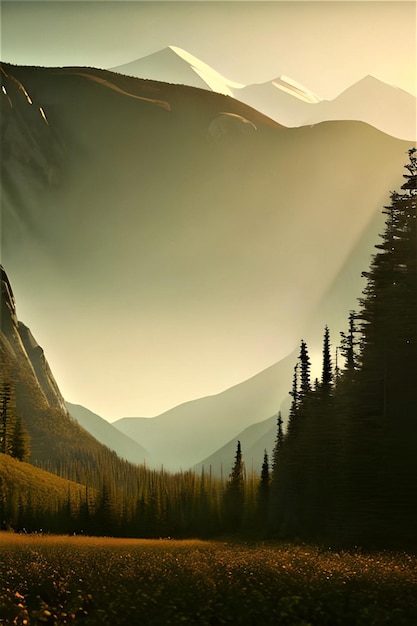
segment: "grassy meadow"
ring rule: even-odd
[[[136,625],[162,626],[182,623],[208,625],[234,624],[251,625],[347,625],[352,626],[390,624],[396,626],[417,624],[417,558],[413,555],[384,553],[370,554],[337,552],[310,546],[267,543],[252,544],[214,541],[186,540],[145,540],[13,534],[2,532],[0,538],[0,625],[51,624]]]

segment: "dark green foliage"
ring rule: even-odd
[[[0,411],[1,415],[0,422],[0,453],[6,454],[21,461],[27,461],[30,456],[30,436],[21,419],[17,414],[16,407],[16,401],[15,386],[6,368],[2,369],[0,381]]]
[[[4,371],[1,372],[0,389],[0,408],[1,414],[0,429],[0,452],[8,455],[13,456],[13,452],[14,432],[16,424],[16,404],[13,384],[10,379]]]
[[[273,472],[276,467],[277,467],[282,446],[284,440],[282,415],[279,411],[277,421],[277,434],[273,451],[272,468]]]
[[[15,427],[13,435],[13,445],[12,456],[20,461],[28,461],[30,457],[30,438],[29,434],[27,430],[24,426],[21,419],[18,416],[16,419]]]
[[[264,454],[263,462],[261,470],[261,474],[258,485],[257,500],[257,522],[261,527],[266,525],[268,514],[271,485],[271,478],[267,451],[265,449]]]
[[[238,441],[236,451],[234,464],[226,485],[223,502],[223,509],[225,525],[226,530],[234,532],[240,530],[243,519],[245,499],[245,467],[242,457],[242,453],[240,441]]]
[[[311,367],[310,360],[308,352],[307,344],[302,340],[301,342],[299,359],[300,367],[300,390],[299,395],[301,404],[307,398],[311,391],[310,371]]]
[[[358,367],[358,357],[360,341],[356,338],[359,333],[356,323],[356,315],[354,311],[350,311],[349,316],[349,328],[347,333],[341,331],[341,342],[340,351],[345,360],[345,375],[347,374],[351,377],[353,373]]]
[[[330,338],[329,329],[327,325],[325,328],[323,344],[323,356],[322,375],[320,389],[325,393],[330,393],[332,385],[333,377],[333,371],[331,359],[330,348]]]

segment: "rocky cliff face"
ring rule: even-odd
[[[18,320],[14,295],[11,285],[4,268],[0,265],[1,279],[1,305],[0,338],[1,376],[9,375],[18,381],[24,380],[28,383],[37,403],[50,408],[60,410],[68,414],[63,398],[46,359],[42,348],[38,345],[29,328]]]
[[[28,327],[18,320],[14,295],[9,279],[4,269],[0,264],[1,284],[0,352],[0,390],[3,383],[12,387],[18,416],[22,419],[31,437],[31,462],[57,474],[69,477],[74,480],[82,480],[84,469],[93,467],[95,472],[101,464],[96,461],[100,457],[108,460],[115,452],[121,457],[136,463],[142,463],[148,456],[148,452],[137,443],[127,438],[111,425],[101,419],[103,423],[83,426],[69,412],[45,356],[43,348],[39,345]]]

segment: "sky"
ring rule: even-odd
[[[177,46],[200,58],[229,79],[246,84],[268,81],[282,74],[290,77],[324,98],[330,99],[368,74],[411,93],[416,94],[416,6],[414,2],[313,2],[208,2],[72,1],[21,2],[1,2],[1,60],[17,64],[51,66],[78,65],[108,68],[123,64],[170,46]],[[213,313],[206,321],[206,339],[196,338],[196,348],[205,357],[198,360],[198,366],[177,358],[175,376],[160,373],[172,372],[174,362],[165,350],[153,355],[152,365],[136,363],[141,341],[149,345],[157,338],[159,319],[150,313],[147,337],[138,339],[126,350],[126,363],[138,381],[146,368],[146,383],[133,400],[104,388],[106,356],[100,352],[68,358],[72,339],[68,337],[65,361],[56,350],[63,333],[56,310],[42,310],[43,324],[38,319],[40,309],[33,306],[29,296],[17,300],[19,318],[27,324],[43,347],[62,392],[69,401],[82,404],[111,421],[127,415],[149,416],[156,415],[182,402],[221,391],[257,373],[291,350],[293,338],[289,329],[282,354],[274,353],[270,346],[259,345],[257,355],[243,351],[235,355],[222,353],[222,341],[215,333],[222,323]],[[91,371],[83,386],[74,374],[78,359],[87,362]],[[98,346],[104,339],[92,320],[86,320],[86,330]],[[258,323],[248,310],[242,326],[242,334]],[[181,355],[181,343],[173,331],[171,338],[171,354]],[[120,343],[117,335],[108,338],[110,351],[116,351]],[[193,319],[184,322],[192,329]]]
[[[367,74],[416,94],[416,34],[414,2],[307,1],[275,2],[208,2],[74,1],[70,2],[53,0],[41,2],[1,1],[1,60],[20,64],[53,65],[86,65],[109,68],[126,63],[171,45],[180,47],[200,58],[230,79],[246,84],[270,80],[281,74],[287,75],[325,98],[331,98]]]

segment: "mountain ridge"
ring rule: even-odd
[[[135,464],[141,464],[148,461],[149,454],[139,443],[128,437],[121,432],[110,423],[83,406],[65,401],[65,405],[70,415],[86,430],[96,439],[115,452],[121,458]]]
[[[262,112],[275,121],[286,126],[295,127],[318,123],[328,120],[354,120],[363,121],[393,136],[406,140],[416,140],[416,97],[404,90],[387,84],[371,75],[366,75],[344,89],[336,96],[330,99],[323,99],[292,79],[282,75],[265,82],[242,85],[225,78],[214,69],[185,51],[175,53],[175,47],[169,47],[126,64],[114,67],[113,71],[122,73],[129,72],[134,76],[158,80],[170,83],[182,83],[209,90],[225,93],[246,104]],[[205,80],[211,75],[219,77],[217,81]],[[202,69],[198,72],[199,64]]]

